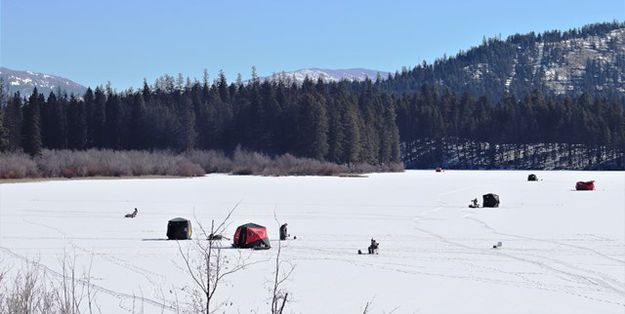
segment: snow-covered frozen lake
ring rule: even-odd
[[[0,184],[0,267],[13,267],[34,259],[47,267],[52,278],[60,268],[59,260],[65,254],[76,258],[77,269],[91,268],[92,283],[98,288],[97,300],[104,313],[123,313],[132,310],[133,295],[145,298],[135,310],[150,313],[162,312],[160,303],[168,304],[186,295],[181,289],[192,281],[185,271],[175,241],[164,241],[168,219],[179,216],[198,219],[206,224],[223,218],[227,211],[240,201],[225,235],[230,237],[238,225],[252,221],[267,226],[274,249],[263,251],[245,251],[253,265],[229,278],[228,285],[218,292],[219,298],[232,302],[223,310],[228,313],[269,313],[270,291],[278,227],[274,214],[289,225],[289,231],[298,240],[283,242],[282,259],[296,266],[285,287],[293,298],[287,306],[287,313],[359,313],[370,300],[372,313],[573,313],[625,313],[625,172],[583,172],[563,171],[535,172],[542,181],[527,182],[528,171],[408,171],[404,173],[370,175],[364,178],[316,177],[266,177],[211,175],[202,178],[174,179],[81,180]],[[489,192],[500,194],[501,208],[473,209],[467,207],[470,200]],[[373,236],[380,244],[379,255],[356,255],[358,249],[365,250]],[[575,181],[596,179],[596,191],[574,191]],[[140,214],[134,219],[122,218],[136,206]],[[504,244],[499,250],[491,248],[498,240]],[[226,254],[237,254],[238,250],[229,250]],[[183,240],[183,247],[192,243]]]

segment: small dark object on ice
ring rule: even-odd
[[[253,250],[265,250],[270,249],[270,245],[266,244],[263,242],[260,243],[252,247]]]
[[[480,205],[479,204],[477,198],[476,198],[472,200],[470,206],[469,204],[469,208],[479,208]]]
[[[362,255],[362,252],[359,248],[358,253],[360,255]]]
[[[135,218],[138,213],[138,212],[137,208],[134,208],[134,211],[131,213],[125,215],[124,217],[127,218]]]
[[[493,249],[497,249],[502,247],[502,243],[501,241],[499,242],[495,245],[493,245]]]

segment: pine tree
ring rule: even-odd
[[[379,128],[378,117],[376,110],[377,104],[372,91],[370,87],[369,87],[360,94],[358,102],[358,106],[361,112],[359,122],[359,127],[360,143],[361,147],[360,152],[359,161],[366,162],[372,164],[377,164],[380,148],[380,137],[378,133]]]
[[[53,118],[51,119],[54,121],[53,126],[55,136],[53,137],[54,148],[59,149],[67,149],[68,145],[68,130],[67,111],[68,103],[67,94],[63,93],[62,95],[59,90],[58,96],[56,100],[56,106],[51,110]]]
[[[388,106],[384,109],[383,124],[383,133],[384,143],[383,147],[384,149],[382,153],[381,161],[385,163],[392,162],[400,162],[400,144],[399,131],[396,122],[396,116],[394,107],[392,101],[387,100]]]
[[[5,125],[4,113],[7,107],[7,93],[4,81],[2,77],[0,77],[0,152],[6,151],[9,147],[9,142],[8,138],[9,136],[8,131]]]
[[[0,152],[3,152],[7,150],[9,146],[8,143],[8,131],[4,126],[4,112],[6,107],[1,106],[3,107],[0,107]]]
[[[277,140],[279,137],[278,133],[280,132],[279,123],[279,117],[282,113],[282,109],[276,97],[275,84],[266,81],[261,84],[260,93],[260,97],[265,120],[263,122],[264,125],[262,129],[264,141],[262,150],[271,154],[274,154],[281,150],[280,148],[280,144]]]
[[[129,137],[128,141],[130,149],[143,149],[147,147],[148,141],[146,134],[147,125],[146,116],[146,108],[144,99],[142,93],[136,93],[132,99],[131,106],[130,121],[129,132],[128,137]]]
[[[126,137],[124,137],[127,128],[126,117],[124,109],[128,107],[125,103],[128,98],[126,97],[121,98],[118,94],[109,92],[107,92],[108,95],[106,103],[106,143],[107,147],[118,150],[119,149],[124,149]]]
[[[41,155],[43,144],[42,146],[40,106],[42,98],[44,97],[39,95],[35,87],[24,109],[24,120],[22,134],[23,145],[24,152],[32,156],[36,156]]]
[[[72,95],[69,100],[67,113],[68,117],[67,121],[68,133],[68,148],[79,150],[87,149],[88,140],[87,123],[86,111],[84,107],[84,102],[78,100]]]
[[[328,160],[335,162],[340,163],[343,156],[344,128],[341,119],[341,109],[340,107],[344,105],[337,99],[331,99],[328,108],[328,121],[329,125],[328,132]]]
[[[66,148],[67,129],[66,120],[66,116],[64,111],[65,99],[61,96],[59,90],[59,98],[53,91],[49,95],[46,104],[42,109],[42,131],[44,147],[56,149],[61,149]]]
[[[91,129],[93,146],[97,148],[102,148],[106,147],[107,142],[106,137],[106,107],[107,97],[103,90],[99,86],[95,90],[93,98],[93,113],[91,119],[89,119],[89,129]],[[88,90],[85,96],[85,101],[89,102],[91,98]]]
[[[5,126],[8,132],[8,149],[12,151],[17,151],[21,149],[22,141],[22,127],[23,119],[22,102],[22,98],[18,91],[14,96],[9,99],[6,110],[5,121]]]
[[[299,153],[301,156],[323,160],[328,152],[327,134],[328,132],[328,123],[325,106],[323,102],[315,96],[310,94],[303,95],[299,124],[300,128],[299,139],[300,148]]]
[[[362,151],[361,142],[360,129],[358,116],[354,104],[349,104],[345,112],[342,116],[342,123],[344,131],[344,136],[342,145],[343,149],[343,154],[340,160],[345,163],[355,163],[360,161],[361,149]]]
[[[195,141],[197,136],[195,128],[195,115],[193,109],[192,101],[188,97],[184,97],[183,102],[181,108],[180,107],[181,112],[177,134],[178,138],[178,149],[181,151],[190,151],[194,149],[195,145]]]

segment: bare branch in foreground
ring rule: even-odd
[[[216,226],[214,220],[211,221],[210,231],[206,229],[200,221],[196,217],[196,223],[201,232],[201,236],[193,241],[193,244],[188,246],[184,251],[179,241],[178,243],[178,250],[183,260],[185,269],[192,279],[193,283],[193,288],[188,293],[191,299],[190,305],[192,312],[203,313],[212,313],[217,311],[223,306],[228,303],[224,301],[216,305],[214,299],[217,291],[225,278],[232,274],[244,269],[248,266],[247,259],[239,253],[238,258],[234,259],[224,254],[221,240],[211,237],[214,235],[223,233],[231,216],[238,206],[240,202],[227,212],[227,216]]]
[[[281,251],[282,249],[281,242],[279,239],[275,262],[274,277],[272,291],[271,314],[282,314],[287,301],[289,294],[282,287],[283,283],[290,277],[295,268],[294,265],[289,263],[289,267],[285,272],[281,270],[283,262],[281,260]],[[279,227],[281,225],[274,209],[274,218]]]
[[[371,309],[371,307],[375,299],[375,297],[371,299],[372,300],[367,301],[362,313],[365,314],[369,313],[369,312]]]
[[[95,293],[90,287],[91,267],[80,276],[76,272],[76,257],[69,259],[66,255],[59,259],[61,270],[58,278],[49,278],[46,268],[36,261],[29,261],[26,266],[14,272],[0,271],[0,313],[30,313],[34,314],[55,313],[73,314],[84,313],[93,313],[93,306],[95,302]],[[9,283],[6,278],[13,278]],[[87,299],[87,306],[83,303]]]

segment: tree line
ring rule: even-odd
[[[423,85],[417,92],[398,95],[384,90],[380,85],[368,80],[359,83],[314,81],[307,79],[301,84],[279,81],[262,81],[255,76],[250,82],[229,83],[222,72],[212,84],[165,76],[150,85],[145,82],[142,89],[116,92],[109,87],[90,89],[81,97],[52,92],[46,97],[35,90],[27,98],[17,93],[5,99],[0,111],[0,149],[15,151],[21,150],[37,156],[43,148],[82,150],[88,149],[189,151],[197,149],[231,152],[237,147],[274,156],[288,153],[298,156],[344,164],[359,163],[382,164],[401,161],[400,142],[408,143],[420,140],[451,137],[494,143],[568,143],[620,148],[625,147],[624,98],[587,94],[576,96],[560,96],[544,95],[537,89],[518,99],[512,94],[495,101],[485,96],[475,96],[468,91],[458,94],[450,88]]]
[[[256,77],[250,83],[228,83],[221,72],[219,76],[211,85],[207,80],[196,82],[168,76],[160,78],[151,86],[145,83],[142,89],[135,91],[114,92],[110,87],[98,87],[94,90],[88,89],[82,97],[51,92],[47,98],[35,90],[27,98],[17,93],[8,98],[1,111],[3,126],[0,130],[4,150],[22,150],[32,155],[38,155],[43,148],[82,150],[86,149],[143,150],[166,149],[178,151],[203,150],[218,150],[230,152],[239,146],[246,150],[275,155],[289,153],[297,156],[345,164],[358,163],[382,164],[400,161],[399,132],[396,123],[394,100],[384,93],[377,91],[371,83],[356,91],[346,82],[331,84],[306,80],[302,84],[262,81]]]
[[[476,97],[467,92],[458,95],[449,89],[423,86],[420,91],[412,95],[400,98],[397,104],[397,122],[403,142],[411,142],[426,138],[435,139],[449,136],[468,140],[502,144],[557,143],[584,144],[590,146],[625,147],[625,120],[624,109],[625,100],[621,97],[606,97],[587,94],[576,96],[546,96],[536,89],[520,99],[513,96],[507,96],[498,101],[492,101],[486,96]]]

